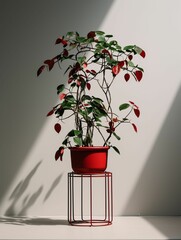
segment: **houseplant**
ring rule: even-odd
[[[129,45],[122,48],[117,41],[113,39],[113,36],[100,31],[91,31],[85,36],[80,36],[78,32],[69,32],[64,36],[58,38],[55,43],[60,44],[62,49],[58,55],[50,59],[45,60],[43,65],[37,70],[37,77],[46,69],[51,71],[56,64],[61,68],[65,61],[67,65],[65,72],[67,76],[67,84],[60,83],[57,87],[57,92],[60,102],[49,111],[47,116],[55,115],[58,120],[54,127],[57,133],[61,133],[61,122],[73,117],[75,125],[66,135],[61,145],[55,154],[55,160],[62,159],[64,149],[69,148],[73,157],[72,164],[74,172],[84,172],[105,171],[107,164],[107,150],[111,147],[119,154],[119,149],[111,144],[111,138],[114,137],[118,140],[120,140],[117,130],[120,126],[126,123],[130,124],[137,133],[137,127],[129,118],[130,114],[134,113],[136,117],[140,117],[140,112],[139,108],[134,102],[130,101],[126,103],[118,104],[117,108],[125,114],[124,117],[119,117],[113,109],[112,102],[112,95],[111,88],[118,74],[122,74],[125,81],[128,81],[131,77],[139,82],[142,78],[144,70],[133,62],[134,55],[145,57],[145,51],[135,45]],[[102,140],[102,147],[98,146],[94,146],[94,132],[98,132]],[[99,88],[101,96],[94,96],[93,90]]]

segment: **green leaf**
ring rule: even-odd
[[[122,47],[121,46],[117,44],[116,46],[117,50],[121,51],[122,49]]]
[[[108,128],[107,126],[103,126],[102,124],[98,123],[95,124],[99,127]]]
[[[79,110],[79,114],[82,116],[84,116],[82,117],[86,120],[88,120],[89,117],[88,116],[87,112],[82,110]]]
[[[127,46],[126,46],[122,49],[126,51],[128,50],[132,50],[135,46],[136,45],[129,45]]]
[[[100,103],[104,101],[100,98],[92,96],[92,98],[93,98],[95,102]]]
[[[74,57],[74,54],[72,54],[66,57],[69,59],[73,59],[71,58]]]
[[[74,130],[72,130],[66,135],[70,137],[76,136],[75,135]]]
[[[111,57],[106,57],[106,59],[107,63],[111,65],[111,66],[116,65],[117,61],[116,60],[109,58]]]
[[[62,84],[58,86],[57,89],[57,93],[58,95],[61,91],[62,93],[65,88],[65,86],[66,85]]]
[[[139,54],[143,51],[142,50],[140,47],[136,46],[135,45],[134,50],[137,51],[135,52]]]
[[[128,108],[129,106],[130,108],[130,104],[126,103],[122,104],[119,106],[119,109],[120,111]]]
[[[99,61],[100,57],[99,58],[95,58],[94,60],[91,61],[95,63]],[[95,57],[95,56],[94,55],[94,57]]]
[[[86,110],[88,114],[92,113],[93,109],[92,107],[86,107]]]
[[[74,130],[74,134],[77,136],[81,135],[81,131],[77,130]]]
[[[117,45],[117,41],[116,40],[112,40],[112,42],[111,40],[109,44],[112,45]]]
[[[85,80],[82,79],[81,82],[81,90],[83,91],[85,88],[86,84]]]
[[[110,38],[114,36],[112,35],[105,35],[105,37],[106,37]]]
[[[71,85],[72,89],[73,88],[77,85],[76,84],[74,81]]]
[[[106,32],[100,31],[95,31],[96,35],[104,35],[105,33]]]
[[[85,56],[81,56],[83,57],[78,57],[77,60],[77,62],[81,65],[85,62],[86,58]]]
[[[143,72],[144,72],[144,69],[140,67],[136,66],[136,68]]]
[[[96,122],[101,122],[101,121],[98,116],[95,115],[97,114],[93,114],[95,121]]]
[[[69,101],[64,100],[61,105],[64,110],[71,109],[72,107],[72,103],[68,102]]]
[[[74,32],[67,32],[66,36],[69,37],[73,36],[74,34]]]
[[[70,65],[69,66],[65,71],[64,74],[66,74],[69,69],[73,67]]]
[[[120,153],[120,152],[117,147],[113,146],[111,146],[119,155]]]
[[[82,102],[86,100],[92,100],[92,98],[88,95],[83,95],[81,99]]]
[[[134,67],[135,66],[133,62],[131,61],[129,61],[128,64],[130,67]]]
[[[66,101],[73,103],[76,101],[73,95],[68,95],[65,97]]]
[[[67,138],[61,143],[66,146],[67,146],[68,140],[68,138]]]
[[[73,139],[75,143],[79,146],[83,145],[82,144],[82,139],[78,137],[74,137]]]
[[[105,37],[103,36],[99,36],[98,39],[100,42],[104,42],[102,43],[103,45],[105,41]],[[105,45],[104,44],[104,46],[105,46]]]
[[[130,119],[126,118],[123,118],[123,121],[128,121]]]
[[[61,108],[58,108],[55,113],[55,114],[59,116],[63,116],[64,112],[64,110],[61,106]]]
[[[82,43],[86,41],[86,38],[85,37],[81,37],[77,36],[76,39],[76,41]]]
[[[114,47],[116,46],[110,46],[109,49],[113,51],[117,51],[118,50]]]
[[[98,42],[95,46],[96,48],[95,53],[98,54],[103,48],[103,46],[99,43]]]
[[[117,139],[117,140],[121,140],[121,139],[114,131],[113,134]]]
[[[93,106],[93,110],[95,118],[100,118],[104,116],[107,116],[107,114],[102,108],[94,107]]]

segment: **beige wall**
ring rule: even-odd
[[[179,0],[171,1],[118,0],[110,1],[103,0],[93,1],[63,1],[59,0],[45,1],[1,0],[0,17],[1,40],[0,49],[1,54],[0,79],[0,107],[1,111],[0,126],[1,133],[0,144],[0,215],[67,215],[67,172],[71,171],[68,151],[66,153],[63,162],[54,162],[54,153],[62,140],[53,130],[54,119],[46,119],[46,114],[56,102],[56,85],[63,80],[58,69],[53,72],[41,75],[40,79],[36,79],[36,71],[43,60],[56,54],[58,49],[54,45],[55,39],[60,35],[75,29],[85,35],[90,30],[98,29],[114,35],[122,45],[134,43],[144,48],[147,54],[146,60],[140,62],[146,71],[142,82],[136,84],[133,80],[126,83],[120,78],[120,84],[114,85],[113,90],[120,102],[134,100],[141,108],[141,117],[136,122],[139,128],[138,134],[134,133],[130,127],[120,129],[121,141],[115,144],[119,147],[121,152],[120,156],[110,150],[108,170],[113,171],[114,183],[114,215],[181,215],[180,202],[181,204],[180,179],[181,164],[180,159],[181,154],[180,145],[181,129],[180,124],[181,120],[180,99],[181,94],[180,51],[181,33],[180,27],[181,17],[181,4]],[[65,127],[70,128],[71,123]]]

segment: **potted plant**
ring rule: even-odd
[[[112,106],[113,93],[111,92],[111,88],[118,74],[123,74],[124,80],[128,82],[131,77],[140,83],[144,70],[133,62],[134,55],[138,55],[144,58],[146,52],[136,45],[129,45],[124,47],[120,46],[118,42],[114,40],[112,35],[107,34],[101,31],[91,31],[85,36],[80,36],[78,32],[68,32],[65,36],[59,37],[54,44],[60,44],[62,49],[58,55],[50,59],[44,61],[44,64],[37,70],[37,77],[46,69],[50,71],[57,63],[61,70],[65,61],[67,64],[65,72],[67,76],[67,84],[60,83],[57,87],[57,92],[60,102],[49,111],[47,116],[55,115],[58,121],[55,125],[54,128],[57,133],[61,132],[61,122],[73,117],[74,121],[74,126],[67,134],[55,154],[55,160],[61,160],[65,149],[69,148],[71,152],[72,167],[74,171],[79,173],[84,172],[90,172],[105,171],[107,164],[107,153],[109,148],[113,148],[119,154],[119,149],[111,144],[111,138],[114,137],[118,140],[121,140],[117,132],[118,127],[122,126],[126,123],[132,125],[133,129],[137,132],[137,127],[129,118],[130,114],[134,113],[136,117],[140,117],[140,112],[139,108],[134,102],[130,101],[126,103],[119,103],[118,106]],[[94,135],[95,131],[99,134],[102,140],[102,146],[94,146]],[[124,117],[119,117],[115,112],[114,107],[125,113]],[[100,89],[100,95],[95,97],[93,89]]]

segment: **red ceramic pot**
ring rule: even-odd
[[[109,147],[105,146],[107,147],[72,147],[68,149],[70,149],[71,157],[71,162],[72,168],[75,173],[92,173],[103,172],[106,170],[107,166],[107,161],[108,151]]]

